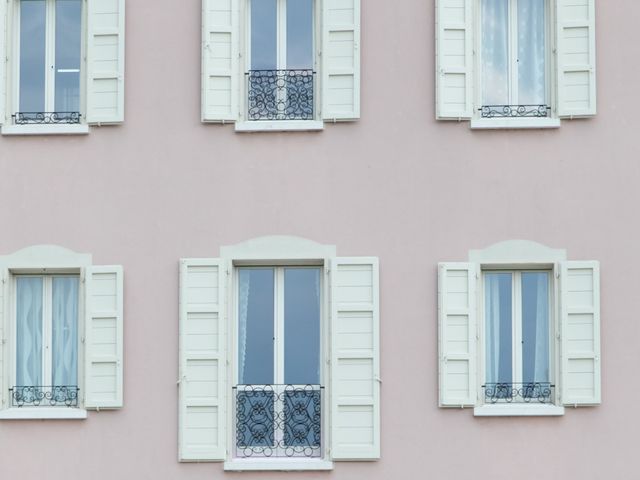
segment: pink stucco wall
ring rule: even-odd
[[[288,474],[289,478],[371,479],[571,479],[636,478],[639,381],[640,298],[638,294],[640,171],[639,161],[640,53],[636,40],[640,5],[634,0],[600,1],[597,6],[598,115],[595,119],[563,122],[562,129],[546,131],[470,131],[467,125],[434,121],[434,0],[362,1],[362,119],[356,123],[327,126],[322,133],[235,134],[232,127],[200,124],[200,1],[130,0],[127,5],[126,124],[95,129],[87,137],[0,137],[0,253],[5,254],[31,244],[53,243],[93,255],[96,264],[123,264],[125,273],[125,409],[90,414],[86,421],[1,421],[0,426],[0,479],[134,479],[282,478],[282,473],[222,473],[222,464],[178,464],[177,459],[177,406],[178,258],[217,255],[221,246],[268,234],[290,234],[337,246],[339,255],[378,255],[381,267],[382,460],[369,463],[337,463],[333,472]],[[596,259],[601,261],[603,405],[570,411],[560,418],[474,418],[472,412],[437,408],[436,262],[467,259],[467,250],[514,238],[528,239],[568,251],[569,259]]]

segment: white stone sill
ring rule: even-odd
[[[255,132],[278,131],[320,131],[324,129],[324,121],[306,120],[283,120],[279,121],[243,121],[235,123],[235,132]]]
[[[513,404],[495,404],[491,405],[485,405],[474,408],[474,416],[484,417],[489,416],[562,416],[565,412],[565,408],[561,406],[549,405],[514,404]]]
[[[0,130],[1,135],[84,135],[89,133],[89,126],[85,124],[59,124],[55,125],[51,124],[47,125],[30,125],[3,125]]]
[[[30,420],[53,419],[74,419],[78,420],[87,418],[87,411],[83,409],[66,407],[45,408],[35,407],[27,407],[15,408],[15,407],[0,411],[0,420]]]
[[[235,459],[224,462],[224,470],[229,471],[319,471],[333,470],[333,462],[319,459],[310,459],[304,458],[302,459]]]
[[[472,118],[470,122],[470,129],[538,129],[559,128],[561,124],[560,118]]]

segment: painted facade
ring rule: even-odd
[[[640,389],[633,380],[640,356],[632,341],[640,332],[633,314],[640,308],[633,271],[638,262],[636,205],[640,199],[636,141],[638,96],[631,91],[640,80],[640,70],[634,66],[636,18],[640,8],[633,1],[597,2],[595,11],[597,66],[597,116],[561,121],[559,128],[476,130],[467,122],[436,120],[436,2],[409,0],[401,3],[363,2],[361,10],[360,118],[356,121],[316,123],[314,131],[240,133],[232,126],[201,122],[201,2],[127,2],[125,119],[121,125],[89,127],[89,134],[0,137],[1,255],[6,257],[31,245],[56,245],[84,254],[74,267],[120,265],[124,273],[123,316],[123,408],[90,410],[86,419],[0,420],[0,476],[28,478],[171,478],[190,479],[236,477],[275,479],[283,472],[224,472],[224,462],[178,462],[179,384],[180,259],[232,258],[225,254],[252,239],[277,235],[305,238],[327,250],[296,256],[271,245],[256,256],[262,260],[331,259],[338,257],[376,257],[379,265],[379,360],[380,458],[369,461],[334,461],[330,470],[289,473],[297,478],[378,479],[426,476],[455,480],[472,477],[573,479],[634,478],[635,428],[640,418],[629,405]],[[512,239],[524,239],[565,253],[567,260],[599,261],[601,405],[575,408],[565,406],[564,415],[479,417],[472,408],[440,408],[438,339],[438,263],[482,261],[474,252]],[[559,256],[543,261],[553,272]],[[529,262],[507,261],[516,270]]]

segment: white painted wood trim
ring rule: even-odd
[[[258,459],[236,459],[224,462],[224,470],[227,471],[322,471],[333,470],[334,466],[333,462],[325,460],[303,458],[305,459],[274,459],[270,460]]]
[[[0,420],[31,420],[54,419],[87,419],[87,410],[76,408],[61,407],[53,408],[25,407],[20,408],[11,408],[1,411],[0,412]]]
[[[61,125],[3,125],[0,130],[0,134],[5,135],[84,135],[89,133],[89,126],[85,124],[69,125],[59,124]]]
[[[8,344],[8,323],[9,294],[9,277],[7,269],[0,266],[0,412],[8,406],[9,366],[13,364],[10,359]]]
[[[289,121],[251,121],[235,122],[235,132],[254,132],[277,131],[320,131],[324,130],[324,122],[320,121],[306,120],[293,120]]]
[[[495,118],[491,119],[487,118],[481,118],[473,117],[470,122],[470,128],[473,129],[483,130],[500,129],[549,129],[558,128],[561,126],[561,122],[559,118],[540,118],[536,119],[530,118]]]
[[[474,416],[482,417],[493,416],[560,416],[564,415],[565,411],[564,407],[552,405],[511,404],[507,405],[499,405],[485,405],[474,408]]]

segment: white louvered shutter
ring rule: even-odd
[[[378,259],[366,257],[334,258],[331,264],[331,451],[332,460],[364,460],[379,459],[380,453],[379,306]]]
[[[601,403],[600,363],[600,313],[599,264],[595,261],[582,262],[568,261],[560,263],[561,351],[561,401],[566,406],[596,405]]]
[[[8,289],[8,271],[4,268],[0,268],[0,410],[8,407],[8,391],[7,368],[9,363],[7,358],[8,350],[5,346],[7,342],[6,336],[7,332],[6,321],[7,323],[7,309],[8,297],[7,293]]]
[[[321,57],[322,79],[322,118],[326,121],[345,121],[356,120],[360,118],[360,0],[323,0],[322,5],[322,53]]]
[[[477,398],[476,378],[477,370],[477,358],[476,339],[477,335],[476,292],[476,263],[440,263],[438,270],[438,310],[439,354],[439,406],[447,407],[475,406]]]
[[[202,102],[202,122],[215,122],[236,121],[240,115],[238,106],[241,76],[239,68],[239,10],[240,0],[202,0]]]
[[[86,287],[85,302],[86,313],[85,334],[85,407],[92,409],[106,409],[121,408],[123,404],[123,270],[121,266],[92,266],[85,269],[85,283]]]
[[[179,350],[179,461],[224,461],[226,454],[225,442],[226,428],[226,368],[225,287],[227,276],[221,259],[182,259],[180,265]]]
[[[557,68],[558,90],[558,116],[563,117],[577,117],[592,116],[596,114],[596,61],[595,38],[595,0],[556,0],[557,12]]]
[[[6,94],[7,84],[7,59],[11,53],[8,50],[6,41],[7,23],[7,2],[0,2],[0,126],[6,121],[6,110],[7,98]]]
[[[451,120],[470,119],[473,114],[473,0],[436,0],[436,118],[442,120]]]
[[[124,122],[125,54],[125,0],[88,0],[87,69],[87,124],[115,124]]]

